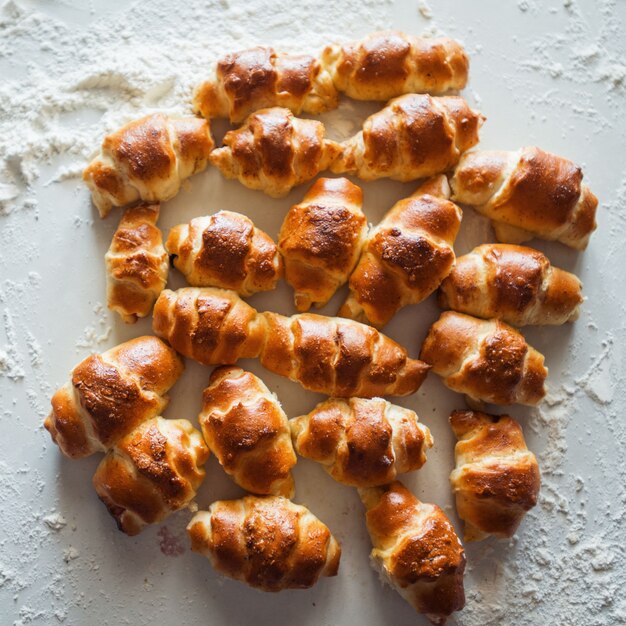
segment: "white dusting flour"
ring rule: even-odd
[[[588,183],[600,199],[599,228],[586,252],[579,255],[556,244],[534,242],[556,265],[581,275],[587,297],[579,321],[566,327],[523,329],[530,343],[546,355],[551,393],[539,409],[511,408],[523,425],[528,443],[539,458],[543,482],[539,505],[527,516],[514,540],[467,545],[467,607],[449,621],[464,626],[609,626],[626,623],[626,470],[625,312],[626,142],[626,3],[616,0],[567,0],[467,3],[408,0],[281,3],[265,0],[235,1],[9,0],[0,5],[0,424],[3,433],[0,466],[0,622],[9,624],[186,623],[269,624],[278,622],[312,624],[426,624],[392,591],[382,588],[367,563],[368,547],[361,506],[353,491],[333,483],[321,469],[303,460],[296,468],[297,501],[310,506],[344,544],[340,575],[308,591],[266,596],[215,576],[207,562],[188,553],[176,558],[161,552],[157,527],[131,539],[119,534],[89,484],[99,459],[64,460],[41,426],[52,393],[82,357],[151,330],[148,321],[126,328],[105,309],[102,259],[118,218],[99,221],[78,178],[107,131],[155,109],[190,114],[190,94],[219,54],[261,42],[286,50],[318,51],[331,40],[354,38],[377,29],[395,27],[418,33],[448,34],[464,42],[472,58],[471,83],[464,95],[488,116],[482,137],[483,147],[511,149],[533,142],[582,164]],[[452,467],[453,438],[446,421],[448,410],[464,406],[461,399],[430,378],[421,392],[397,403],[414,408],[433,432],[436,444],[424,469],[405,478],[419,496],[444,506],[460,531],[446,479]],[[227,208],[244,212],[274,236],[288,204],[262,198],[209,171],[191,180],[191,191],[174,200],[160,219],[164,229],[203,211]],[[415,356],[421,339],[439,312],[431,300],[401,313],[388,329]],[[192,363],[173,392],[167,416],[194,419],[209,371]],[[310,410],[319,397],[258,369],[292,416]],[[371,221],[413,188],[385,181],[363,185]],[[366,108],[344,100],[337,114],[327,119],[332,136],[346,137],[357,130]],[[211,459],[198,505],[239,494]],[[456,250],[463,254],[491,235],[484,220],[467,210]],[[167,519],[165,535],[186,548],[185,513]],[[274,296],[288,310],[292,293],[283,285],[261,301],[271,309]]]

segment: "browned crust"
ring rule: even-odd
[[[398,481],[384,487],[365,490],[361,494],[367,509],[366,520],[369,533],[374,547],[373,556],[380,550],[384,551],[383,566],[391,581],[405,596],[418,612],[444,618],[463,607],[465,602],[463,586],[463,576],[466,562],[464,551],[451,523],[440,508],[435,505],[424,505]]]
[[[345,484],[361,487],[381,485],[391,482],[399,472],[417,469],[425,462],[425,449],[432,444],[427,429],[420,429],[414,412],[396,406],[396,411],[404,411],[404,420],[394,428],[387,413],[389,404],[381,398],[369,399],[351,398],[347,400],[332,399],[320,404],[309,414],[292,421],[292,433],[296,449],[302,456],[324,463],[332,477]],[[396,458],[396,447],[402,458]]]
[[[466,86],[469,61],[460,44],[448,38],[428,38],[414,37],[398,31],[384,31],[372,34],[362,40],[344,45],[337,50],[333,47],[328,48],[323,55],[324,61],[332,67],[335,83],[338,89],[357,99],[386,100],[408,92],[426,91],[432,93],[440,93],[453,89],[461,89]]]
[[[194,518],[188,528],[193,550],[210,556],[213,565],[218,571],[264,591],[275,592],[287,589],[303,589],[313,586],[320,576],[334,576],[337,572],[340,555],[340,548],[327,527],[303,507],[294,504],[284,498],[274,496],[262,497],[249,496],[240,500],[215,502],[211,507],[208,530],[203,519]]]
[[[203,466],[207,459],[209,452],[198,432],[185,420],[166,421],[161,418],[153,418],[140,426],[118,442],[99,465],[93,480],[97,493],[117,522],[119,529],[130,535],[137,534],[145,524],[154,523],[163,519],[172,512],[181,509],[192,500],[205,475]]]
[[[551,266],[549,260],[541,252],[526,247],[503,244],[486,244],[476,248],[469,254],[459,258],[454,269],[441,286],[439,301],[441,306],[485,318],[496,317],[514,325],[535,324],[558,324],[577,318],[579,304],[583,301],[581,282],[573,274]]]
[[[276,398],[272,395],[262,381],[252,374],[236,367],[219,367],[213,373],[203,395],[203,407],[199,419],[205,439],[220,463],[239,485],[253,493],[293,496],[293,481],[290,469],[297,463],[289,433],[287,418]]]
[[[521,403],[535,405],[545,396],[544,382],[548,372],[543,363],[543,356],[527,344],[523,336],[511,327],[499,321],[485,321],[455,312],[445,312],[431,328],[423,344],[420,358],[432,365],[433,371],[443,377],[445,384],[452,389],[478,399],[499,404]]]
[[[84,360],[73,369],[70,383],[75,391],[80,406],[78,406],[71,390],[64,387],[58,390],[52,398],[52,411],[43,424],[63,453],[72,458],[77,458],[91,454],[101,448],[108,448],[142,422],[158,414],[167,404],[166,393],[182,373],[183,365],[172,349],[155,337],[140,337],[115,347],[102,355],[92,355]],[[89,440],[92,431],[98,443]]]
[[[457,499],[457,506],[460,517],[475,529],[501,537],[512,537],[526,512],[536,505],[540,486],[539,466],[533,454],[519,456],[519,452],[528,452],[520,425],[507,415],[496,416],[474,411],[454,411],[450,418],[452,428],[459,441],[454,449],[458,467],[451,475],[451,483]]]
[[[209,218],[195,218],[187,224],[177,226],[171,230],[166,243],[167,250],[173,258],[173,263],[185,276],[190,284],[197,286],[211,286],[234,290],[246,296],[256,292],[274,289],[282,271],[282,262],[276,245],[266,233],[258,229],[250,219],[243,215],[228,211],[220,211]],[[201,246],[199,250],[194,250],[196,237],[201,236]]]
[[[257,356],[265,339],[265,330],[263,322],[255,310],[244,302],[233,292],[209,288],[186,288],[175,291],[163,290],[154,308],[153,327],[155,334],[165,338],[177,351],[206,365],[231,364],[240,358],[252,358]]]

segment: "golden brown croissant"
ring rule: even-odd
[[[516,403],[535,406],[542,400],[546,393],[544,384],[548,371],[544,364],[544,356],[529,345],[518,331],[498,320],[484,320],[454,312],[444,312],[437,322],[433,324],[422,346],[420,357],[432,366],[434,372],[443,378],[444,384],[454,391],[465,394],[472,400],[506,405]]]
[[[440,94],[452,90],[462,89],[466,86],[469,67],[469,60],[463,48],[458,42],[445,37],[435,38],[416,37],[399,31],[383,31],[368,35],[363,40],[341,45],[331,45],[324,50],[322,62],[329,70],[337,89],[352,98],[360,100],[385,100],[408,93],[423,93]]]
[[[472,206],[480,213],[491,219],[498,240],[503,242],[520,243],[535,237],[550,240],[556,240],[581,251],[586,247],[590,236],[596,227],[595,216],[598,202],[596,197],[582,181],[583,175],[582,170],[569,160],[543,151],[536,147],[526,147],[514,152],[498,151],[475,151],[464,156],[457,167],[451,182],[455,200]]]
[[[336,142],[325,139],[325,130],[322,122],[296,118],[288,109],[275,107],[257,111],[249,116],[242,127],[228,132],[224,138],[224,146],[212,152],[210,162],[218,168],[227,179],[237,178],[244,185],[252,189],[258,189],[273,197],[283,197],[295,186],[309,180],[328,167],[342,150]]]
[[[575,275],[552,266],[546,256],[534,249],[514,245],[500,244],[487,244],[476,247],[472,252],[457,259],[456,266],[440,287],[438,298],[440,306],[445,309],[451,309],[486,319],[497,318],[517,326],[533,324],[561,324],[577,319],[579,305],[583,301],[581,282]]]
[[[285,107],[296,113],[319,113],[335,108],[338,103],[338,95],[330,75],[318,59],[312,56],[277,53],[273,48],[259,46],[225,55],[217,61],[214,78],[201,84],[196,91],[193,102],[194,110],[206,118],[227,117],[234,123],[242,122],[250,113],[263,108],[275,106]]]
[[[300,311],[306,311],[313,305],[320,307],[327,303],[338,288],[346,282],[356,264],[367,233],[367,221],[362,211],[363,198],[361,189],[344,178],[320,178],[309,189],[301,203],[293,206],[287,214],[281,228],[278,246],[284,258],[286,280],[295,290],[295,306]]]
[[[248,296],[260,291],[274,290],[282,272],[282,261],[276,245],[269,235],[257,228],[248,217],[234,212],[220,211],[214,215],[195,218],[188,223],[176,226],[170,231],[166,244],[167,251],[173,258],[173,265],[182,272],[191,286],[212,286],[235,290],[243,296]]]
[[[365,399],[358,398],[342,399],[333,398],[319,404],[307,415],[289,420],[295,449],[301,456],[320,462],[334,479],[341,483],[357,487],[365,487],[382,485],[393,481],[399,474],[419,469],[426,461],[426,452],[434,443],[428,428],[418,422],[418,416],[411,410],[393,405],[381,398]]]
[[[238,367],[224,366],[213,371],[209,383],[203,394],[203,407],[198,419],[206,442],[226,472],[231,475],[238,485],[250,492],[263,495],[269,494],[293,497],[295,489],[291,469],[297,461],[291,440],[288,419],[276,397],[257,376]]]
[[[155,304],[153,315],[153,329],[156,334],[166,339],[176,351],[205,365],[233,364],[240,358],[257,358],[265,342],[267,329],[264,317],[232,291],[210,288],[184,288],[176,291],[164,290]]]
[[[528,451],[520,425],[509,416],[495,416],[475,411],[454,411],[449,419],[452,429],[459,440],[455,447],[456,467],[450,475],[450,481],[455,494],[458,516],[465,521],[464,540],[469,541],[481,540],[489,535],[505,538],[513,536],[526,512],[535,506],[540,488],[540,476],[537,461],[533,453]]]
[[[126,323],[135,323],[139,317],[145,317],[151,313],[154,303],[166,284],[169,266],[167,255],[163,246],[161,231],[156,225],[159,214],[159,205],[140,204],[125,211],[113,238],[111,245],[105,257],[107,276],[107,297],[108,307],[118,313]]]
[[[453,268],[455,260],[453,245],[460,226],[462,215],[461,210],[449,200],[450,191],[446,176],[439,176],[423,183],[411,196],[396,203],[377,226],[370,230],[359,261],[350,278],[350,295],[338,313],[341,316],[368,323],[380,328],[390,321],[397,311],[406,305],[419,303],[432,293]]]
[[[148,524],[160,522],[173,512],[185,508],[193,499],[205,476],[204,465],[210,453],[200,434],[187,420],[167,420],[161,417],[155,417],[143,423],[116,443],[107,453],[99,465],[93,478],[93,483],[98,495],[116,521],[119,529],[129,535],[136,535]]]
[[[192,550],[206,556],[216,570],[227,576],[264,591],[275,592],[287,589],[302,589],[312,587],[320,576],[336,576],[341,554],[341,548],[327,527],[307,509],[279,496],[248,496],[238,500],[213,502],[208,511],[198,512],[188,525],[187,530],[191,540]]]
[[[438,506],[421,502],[398,481],[387,486],[359,489],[359,494],[366,508],[366,522],[373,546],[371,554],[371,565],[380,573],[382,578],[419,612],[424,614],[433,624],[442,625],[452,613],[462,609],[465,603],[463,580],[466,561],[464,550],[449,520]]]
[[[93,201],[102,217],[106,217],[113,206],[124,206],[140,199],[149,202],[166,201],[177,194],[183,181],[206,167],[209,154],[214,146],[208,122],[193,117],[175,118],[159,113],[155,113],[129,123],[117,131],[105,137],[100,153],[84,171],[83,178],[91,190]]]
[[[400,395],[409,395],[418,389],[430,367],[419,360],[409,358],[405,349],[373,328],[350,320],[301,313],[288,318],[271,312],[259,313],[240,299],[234,292],[209,288],[185,288],[175,292],[164,290],[155,304],[153,327],[156,334],[166,339],[177,351],[206,365],[235,363],[237,359],[259,357],[266,368],[299,383],[306,389],[338,397]]]
[[[364,180],[372,180],[386,177],[401,181],[409,181],[445,172],[455,166],[463,153],[478,143],[478,131],[485,117],[471,109],[462,97],[445,97],[433,98],[428,95],[409,94],[391,100],[385,108],[367,118],[361,131],[341,145],[342,155],[334,161],[331,167],[332,172],[353,174]]]
[[[53,440],[65,455],[71,458],[78,458],[90,455],[97,451],[105,451],[143,422],[161,413],[168,403],[167,392],[178,379],[184,368],[182,361],[174,351],[157,337],[144,336],[123,343],[99,355],[90,355],[73,369],[70,380],[54,394],[51,401],[52,410],[44,422],[44,426],[51,434]]]

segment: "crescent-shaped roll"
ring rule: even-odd
[[[341,548],[327,527],[306,508],[279,496],[248,496],[238,500],[213,502],[207,511],[198,512],[186,527],[191,541],[192,550],[207,557],[218,572],[263,591],[276,592],[287,589],[303,589],[312,587],[321,576],[336,576],[341,554]]]
[[[461,610],[465,603],[463,579],[466,561],[463,547],[448,518],[438,506],[420,502],[399,480],[387,486],[359,489],[359,494],[366,508],[366,523],[373,547],[370,557],[371,566],[380,573],[382,580],[393,588],[418,612],[424,614],[434,625],[442,625],[453,612]]]
[[[455,312],[444,312],[436,323],[432,325],[421,349],[420,358],[431,365],[435,373],[442,377],[444,384],[454,391],[462,393],[475,402],[481,401],[505,405],[516,403],[528,405],[538,405],[546,393],[544,384],[548,371],[544,364],[544,356],[532,347],[517,330],[498,320],[483,320]]]
[[[560,241],[566,245],[579,250],[586,248],[590,236],[596,227],[595,218],[598,200],[583,182],[582,169],[568,160],[535,147],[525,147],[517,151],[475,151],[464,156],[458,165],[451,180],[455,200],[474,207],[478,212],[491,219],[498,241],[512,243],[521,243],[535,237],[543,239]]]
[[[372,327],[350,320],[306,313],[287,317],[266,311],[267,338],[261,354],[261,362],[264,367],[302,385],[305,389],[337,397],[374,397],[390,395],[399,396],[409,395],[417,390],[427,375],[429,366],[421,361],[409,358],[404,348]]]
[[[159,204],[142,204],[126,209],[115,233],[110,247],[105,256],[107,283],[107,302],[110,309],[116,311],[126,323],[134,323],[139,318],[150,314],[155,301],[166,285],[169,267],[167,255],[163,246],[161,231],[156,225],[159,214]]]
[[[213,151],[209,161],[219,169],[226,178],[237,179],[246,187],[263,191],[270,196],[278,198],[286,195],[293,187],[309,180],[328,167],[341,151],[339,144],[326,138],[323,124],[318,121],[297,118],[286,108],[275,107],[260,110],[250,115],[239,129],[228,131],[224,138],[224,146]]]
[[[361,131],[341,144],[342,153],[333,163],[330,169],[336,173],[349,173],[367,181],[385,177],[405,182],[446,172],[455,166],[463,153],[477,144],[479,139],[478,132],[485,118],[479,113],[471,109],[462,97],[442,97],[434,98],[428,95],[408,94],[391,100],[385,108],[367,118]]]
[[[284,259],[286,280],[294,289],[295,306],[300,311],[307,311],[312,306],[321,307],[329,301],[339,287],[347,281],[356,264],[367,233],[367,220],[362,211],[363,198],[361,189],[344,178],[320,178],[309,189],[301,203],[291,207],[281,227],[278,246]]]
[[[172,513],[189,506],[205,477],[204,465],[210,453],[200,434],[187,420],[168,420],[161,417],[156,417],[140,424],[137,428],[117,442],[107,453],[99,465],[93,478],[93,484],[98,495],[116,521],[119,529],[129,535],[137,535],[146,525],[160,522]]]
[[[251,113],[263,108],[277,106],[287,108],[297,114],[302,112],[316,114],[335,108],[338,104],[338,95],[329,72],[314,56],[278,53],[271,47],[258,46],[225,55],[218,60],[213,78],[202,83],[195,92],[193,103],[194,111],[207,118],[228,117],[232,123],[239,123]]]
[[[469,67],[469,60],[462,46],[457,42],[446,37],[432,38],[418,37],[398,31],[381,31],[367,36],[359,41],[328,46],[323,52],[322,63],[328,68],[336,88],[350,97],[359,100],[386,100],[408,93],[423,93],[440,94],[452,90],[460,90],[466,86]]]
[[[299,314],[289,317],[269,312],[259,313],[231,291],[208,288],[185,288],[177,291],[163,290],[154,308],[153,328],[156,334],[166,339],[177,351],[206,365],[233,364],[238,358],[259,358],[267,369],[301,384],[304,388],[337,397],[368,397],[411,394],[420,386],[430,367],[420,360],[410,358],[404,348],[372,327],[350,320],[311,314]]]
[[[123,343],[101,354],[88,356],[72,370],[70,380],[53,395],[51,402],[53,409],[43,423],[62,453],[71,458],[85,457],[98,451],[105,451],[143,422],[160,414],[168,403],[167,393],[182,374],[184,366],[177,354],[161,340],[152,336],[144,336]]]
[[[420,423],[415,412],[392,404],[381,398],[364,399],[358,398],[343,399],[333,398],[319,404],[308,414],[290,420],[291,432],[296,451],[302,456],[323,464],[327,472],[338,482],[357,487],[366,487],[384,485],[396,479],[397,475],[419,469],[426,461],[426,452],[434,443],[429,429]]]
[[[490,535],[505,538],[513,536],[526,512],[535,506],[540,488],[540,472],[535,455],[527,449],[522,430],[519,424],[508,415],[495,416],[475,411],[454,411],[450,418],[450,423],[458,441],[455,448],[456,466],[449,477],[455,497],[458,515],[465,523],[464,541],[474,541],[483,539]]]
[[[370,230],[359,261],[349,280],[350,293],[338,315],[367,323],[379,328],[388,323],[398,310],[407,305],[419,303],[432,293],[453,268],[455,260],[453,245],[459,230],[462,217],[461,209],[448,200],[450,191],[446,177],[442,175],[426,181],[411,196],[396,203],[377,226]]]
[[[170,230],[165,246],[172,259],[174,265],[185,277],[190,285],[204,287],[212,286],[235,290],[242,296],[249,296],[257,292],[275,289],[282,272],[282,261],[276,245],[269,235],[257,228],[249,218],[238,213],[227,211],[220,211],[213,215],[194,218],[188,223],[179,225]]]
[[[291,439],[288,419],[276,397],[258,377],[237,367],[224,366],[214,370],[203,394],[203,407],[198,419],[206,442],[224,469],[243,489],[259,495],[273,494],[292,498],[295,490],[291,469],[297,462]]]
[[[441,285],[438,296],[439,305],[445,309],[451,309],[485,319],[496,318],[516,326],[531,325],[558,325],[578,318],[580,304],[583,300],[581,282],[575,275],[552,266],[546,256],[537,250],[520,246],[504,244],[486,244],[477,247],[468,254],[458,258],[455,267]]]
[[[122,206],[141,200],[148,202],[166,201],[177,194],[183,181],[206,167],[208,157],[214,146],[208,122],[194,117],[169,117],[162,113],[155,113],[129,123],[117,131],[105,137],[100,153],[83,172],[83,178],[92,193],[92,198],[102,217],[106,217],[113,206]]]
[[[175,291],[164,290],[156,302],[153,313],[153,329],[156,335],[165,338],[176,351],[205,365],[234,364],[239,358],[258,358],[266,338],[266,325],[264,317],[232,291],[210,288],[183,288]]]

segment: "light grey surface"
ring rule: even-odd
[[[624,552],[624,325],[626,193],[626,129],[625,2],[431,1],[432,19],[426,19],[413,1],[382,5],[383,24],[417,32],[434,27],[463,40],[471,55],[471,85],[465,94],[488,118],[482,132],[481,147],[511,149],[532,143],[581,163],[588,183],[600,199],[599,228],[584,254],[559,245],[533,241],[558,266],[576,272],[583,281],[587,300],[575,325],[525,330],[528,341],[546,355],[551,398],[537,411],[515,406],[510,412],[523,423],[529,447],[538,454],[545,477],[541,503],[527,518],[513,542],[488,541],[468,547],[467,607],[451,624],[613,624],[626,622]],[[297,498],[328,524],[344,547],[340,574],[308,591],[266,595],[215,575],[207,561],[188,552],[184,528],[190,514],[179,513],[164,524],[186,552],[175,557],[162,554],[158,528],[150,528],[135,539],[120,534],[89,482],[99,459],[64,460],[41,426],[52,393],[90,349],[77,347],[85,335],[111,332],[102,342],[86,342],[99,351],[150,330],[149,320],[128,327],[98,307],[105,301],[102,259],[116,225],[118,213],[101,222],[77,179],[45,185],[64,158],[42,165],[42,176],[33,184],[38,207],[1,216],[0,350],[14,351],[25,376],[12,379],[0,369],[2,448],[0,463],[0,623],[259,624],[426,624],[393,591],[383,588],[368,564],[369,544],[356,491],[334,483],[317,465],[301,459],[295,469]],[[245,213],[274,237],[289,206],[303,197],[304,185],[282,200],[271,200],[209,170],[193,179],[192,187],[164,206],[160,226],[165,230],[196,215],[227,208]],[[463,407],[463,398],[447,391],[433,374],[416,394],[397,403],[415,409],[437,442],[425,467],[404,480],[421,498],[443,505],[458,527],[446,478],[453,465],[453,438],[446,421],[450,410]],[[85,32],[126,9],[123,2],[30,2],[14,3],[47,14]],[[385,331],[415,354],[438,310],[432,298],[399,314]],[[195,419],[210,370],[189,362],[165,416]],[[320,397],[245,361],[277,393],[290,417],[309,411]],[[375,223],[397,199],[409,194],[416,185],[383,181],[364,185],[366,215]],[[0,58],[0,75],[17,81],[34,68],[56,59],[35,45],[24,53]],[[325,23],[328,35],[362,35],[372,27],[351,2],[345,15],[335,7]],[[211,458],[198,505],[240,493]],[[487,223],[467,209],[456,249],[459,254],[493,237]],[[176,28],[182,41],[186,36],[183,2],[143,2],[145,15],[167,7],[167,34]],[[255,307],[293,313],[290,288],[283,282],[277,291],[251,298]],[[298,20],[302,9],[257,1],[259,10],[284,12],[274,36],[288,39],[289,20]],[[246,39],[272,40],[274,30],[258,32],[253,12],[237,19]],[[215,14],[215,21],[235,19],[227,4],[205,4],[203,11]],[[98,117],[79,110],[59,122],[98,125]],[[59,531],[51,530],[43,519],[57,512],[68,521]],[[325,3],[307,3],[324,24]],[[156,42],[160,40],[160,21],[147,19]],[[333,314],[342,300],[338,295],[323,312]],[[361,116],[377,107],[365,104],[354,111]],[[182,286],[182,278],[172,271],[171,285]],[[600,52],[586,60],[586,51],[595,44]]]

